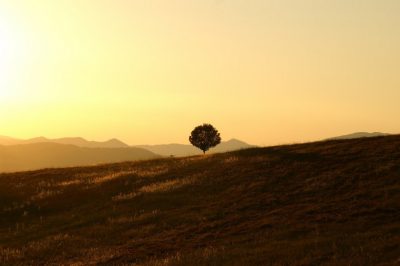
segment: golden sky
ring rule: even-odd
[[[234,137],[254,144],[265,145],[309,141],[359,131],[400,132],[399,116],[400,112],[400,1],[394,0],[143,0],[13,0],[0,2],[0,135],[27,138],[39,136],[52,137],[79,136],[94,140],[104,140],[115,137],[130,144],[187,143],[191,129],[204,122],[212,123],[220,132],[224,140]]]

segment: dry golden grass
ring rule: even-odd
[[[63,187],[77,185],[82,184],[82,180],[78,179],[74,180],[70,180],[59,183],[59,186]]]
[[[144,186],[139,189],[139,192],[144,193],[164,192],[169,191],[180,188],[186,185],[193,184],[196,182],[196,179],[192,177],[188,177],[190,178],[174,179],[168,180],[161,182],[154,183],[146,186]]]
[[[45,189],[38,192],[38,193],[31,197],[31,201],[35,201],[40,200],[57,195],[57,194],[61,194],[61,191],[59,190],[49,189]]]
[[[190,177],[178,179],[172,179],[160,182],[152,183],[150,185],[146,185],[142,187],[141,187],[137,190],[122,194],[115,195],[112,199],[114,201],[119,201],[130,200],[134,198],[144,194],[145,193],[150,193],[163,192],[172,191],[172,190],[181,188],[187,185],[193,185],[199,177],[198,175],[195,175]]]
[[[325,142],[245,150],[230,153],[182,158],[171,158],[77,168],[55,169],[0,175],[0,265],[139,265],[144,266],[195,265],[400,265],[400,136],[379,138]]]
[[[133,223],[142,220],[149,219],[147,218],[155,217],[159,214],[159,210],[153,210],[152,212],[146,213],[135,214],[134,216],[127,216],[113,217],[108,219],[108,223],[110,224],[114,224]]]

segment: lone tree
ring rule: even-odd
[[[221,141],[220,133],[210,124],[204,124],[199,126],[198,126],[191,132],[191,136],[189,138],[190,143],[194,146],[198,148],[203,151],[203,155],[205,152],[209,150],[209,148],[217,146]]]

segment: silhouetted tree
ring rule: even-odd
[[[191,132],[191,136],[189,138],[190,143],[194,146],[202,150],[204,155],[209,148],[217,146],[221,141],[220,133],[210,124],[205,124],[198,126]]]

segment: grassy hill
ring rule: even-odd
[[[222,154],[113,164],[91,167],[55,169],[0,175],[0,264],[9,265],[212,265],[399,265],[400,258],[400,135],[367,139],[341,140],[265,148],[257,148]]]

